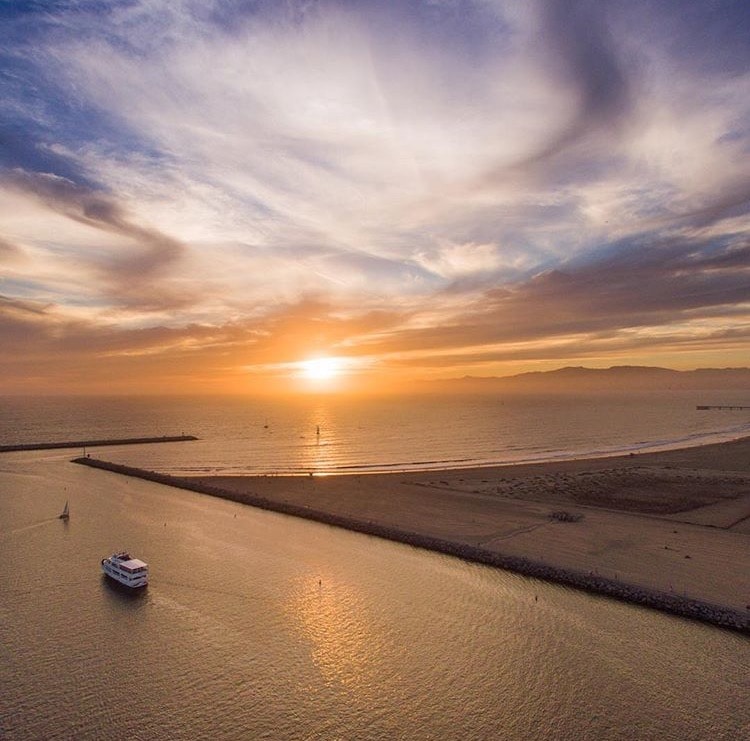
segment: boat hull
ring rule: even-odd
[[[149,592],[148,587],[134,587],[125,586],[120,582],[102,573],[101,578],[101,586],[103,590],[108,593],[117,595],[118,597],[130,599],[134,600],[138,600],[147,596]]]

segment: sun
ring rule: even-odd
[[[343,369],[343,363],[340,358],[330,357],[320,357],[300,362],[298,365],[299,369],[299,375],[303,378],[312,381],[326,381],[332,379],[340,374]]]

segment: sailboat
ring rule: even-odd
[[[66,500],[63,511],[62,512],[59,516],[59,519],[64,520],[68,520],[70,516],[69,513],[69,505],[67,500]]]

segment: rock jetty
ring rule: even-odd
[[[439,538],[370,521],[365,521],[282,501],[273,500],[250,493],[233,491],[194,480],[108,462],[88,457],[78,457],[71,462],[99,469],[213,496],[358,532],[453,556],[470,561],[504,569],[528,576],[568,586],[728,629],[750,634],[750,612],[746,614],[730,608],[675,594],[660,591],[608,578],[592,573],[559,568],[549,564],[521,557],[505,555],[468,544]]]
[[[180,435],[178,436],[140,437],[136,438],[106,439],[52,442],[32,443],[0,445],[0,453],[37,450],[96,447],[119,445],[151,444],[158,443],[194,441],[199,439],[193,435]]]

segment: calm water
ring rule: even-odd
[[[106,448],[106,459],[171,473],[261,473],[340,472],[451,467],[605,454],[703,443],[750,433],[750,412],[696,411],[696,404],[750,404],[749,392],[681,392],[579,396],[540,396],[390,397],[354,400],[327,396],[302,398],[286,402],[247,398],[171,399],[26,399],[0,398],[0,443],[191,434],[202,439],[176,448],[156,445],[136,450]]]
[[[408,547],[195,494],[73,465],[68,451],[41,451],[0,455],[0,739],[737,739],[750,737],[750,640],[738,635]],[[163,421],[162,435],[176,431],[167,410],[100,406],[76,417],[71,411],[45,431],[27,415],[30,438],[142,434],[145,421]],[[123,547],[151,563],[151,583],[144,596],[132,597],[111,589],[99,575],[99,559]],[[227,407],[205,418],[196,410],[184,430],[204,435],[247,417],[251,439],[262,439],[266,414]],[[138,462],[160,447],[159,458],[183,466],[185,444],[105,449]],[[339,409],[325,423],[327,429],[352,419]],[[73,515],[67,524],[55,518],[67,498]],[[291,434],[290,450],[305,449]],[[283,418],[278,408],[268,427]],[[420,427],[405,418],[407,432]]]

